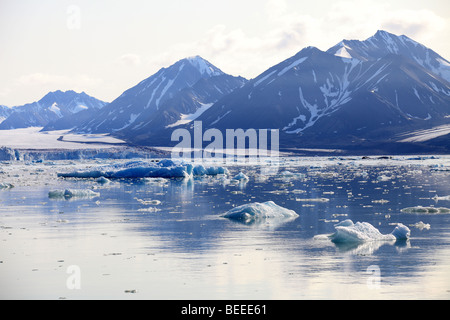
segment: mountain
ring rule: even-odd
[[[128,127],[117,132],[116,135],[125,139],[140,143],[139,141],[144,142],[151,137],[163,133],[171,128],[194,121],[220,98],[230,93],[234,90],[244,85],[247,80],[241,77],[236,77],[225,74],[206,78],[202,78],[192,86],[182,89],[171,98],[162,103],[158,111],[150,114],[146,117],[142,116],[134,127]]]
[[[41,100],[25,105],[12,108],[10,114],[0,125],[0,130],[4,130],[31,127],[44,127],[49,123],[65,117],[71,117],[86,110],[97,110],[103,108],[106,104],[106,103],[90,96],[83,92],[81,93],[77,93],[73,91],[67,91],[63,92],[58,90],[58,91],[48,93]]]
[[[7,118],[9,117],[12,111],[9,107],[1,105],[0,106],[0,124]]]
[[[384,57],[389,54],[401,55],[414,61],[426,69],[432,72],[450,83],[450,63],[448,61],[432,50],[415,41],[404,35],[398,36],[379,29],[375,35],[364,41],[352,40],[344,40],[331,48],[326,52],[346,58],[354,58],[363,61],[377,60]]]
[[[194,114],[198,109],[216,101],[217,99],[243,83],[246,79],[231,77],[201,57],[197,56],[180,60],[168,68],[162,68],[156,73],[125,92],[98,113],[96,117],[77,127],[74,131],[89,133],[113,133],[119,136],[134,136],[140,132],[153,131],[180,120],[183,114]]]
[[[405,36],[399,36],[379,30],[375,35],[364,41],[343,41],[325,52],[313,47],[307,47],[292,57],[270,68],[254,79],[220,99],[197,118],[203,124],[203,130],[214,128],[223,131],[227,129],[280,129],[280,147],[289,148],[315,147],[352,148],[356,146],[397,142],[396,137],[405,133],[450,123],[450,84],[447,79],[449,62],[433,51]],[[170,135],[171,127],[155,136],[150,136],[145,140],[136,139],[138,143],[157,145],[170,145]]]

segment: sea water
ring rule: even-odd
[[[185,179],[78,179],[57,177],[57,173],[79,170],[94,170],[101,165],[113,165],[118,161],[63,161],[32,163],[14,162],[0,164],[0,181],[5,187],[0,189],[0,299],[380,299],[450,299],[450,214],[443,210],[402,210],[406,208],[450,208],[450,157],[437,156],[432,157],[397,157],[376,159],[348,158],[283,158],[277,168],[245,165],[229,165],[228,175],[198,176]],[[335,243],[328,237],[336,231],[336,224],[347,220],[370,224],[382,234],[390,234],[400,223],[410,229],[410,234],[407,240],[367,241]],[[298,214],[288,219],[260,219],[251,223],[227,219],[223,216],[235,207],[269,202]],[[52,197],[59,190],[71,190],[72,197]],[[244,180],[232,180],[241,173],[249,178]]]

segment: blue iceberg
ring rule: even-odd
[[[105,168],[86,171],[78,171],[67,173],[58,173],[57,176],[64,178],[91,178],[98,179],[102,177],[108,179],[128,179],[151,178],[189,178],[193,176],[211,175],[228,174],[228,169],[221,167],[210,167],[206,168],[202,165],[195,166],[188,163],[177,163],[169,159],[165,159],[156,163],[152,162],[150,163],[142,161],[134,161],[121,164],[117,164]]]

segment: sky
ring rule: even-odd
[[[162,67],[167,67],[186,57],[199,55],[227,73],[249,79],[254,78],[272,66],[294,55],[306,46],[315,46],[324,51],[345,39],[365,40],[381,29],[399,35],[403,34],[434,50],[446,59],[450,61],[450,0],[307,0],[167,0],[163,1],[145,0],[0,0],[0,105],[17,106],[39,100],[48,92],[58,90],[73,90],[86,93],[107,102],[111,102],[126,90],[155,73]]]

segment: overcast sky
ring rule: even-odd
[[[312,45],[324,51],[344,39],[364,40],[382,29],[399,35],[404,34],[436,51],[450,61],[450,1],[446,0],[307,0],[167,0],[163,1],[143,0],[39,0],[0,0],[0,104],[14,106],[40,100],[48,91],[72,89],[79,92],[83,91],[97,98],[110,102],[124,91],[163,68],[185,57],[199,55],[229,74],[253,78],[275,64],[295,54],[303,48]]]

